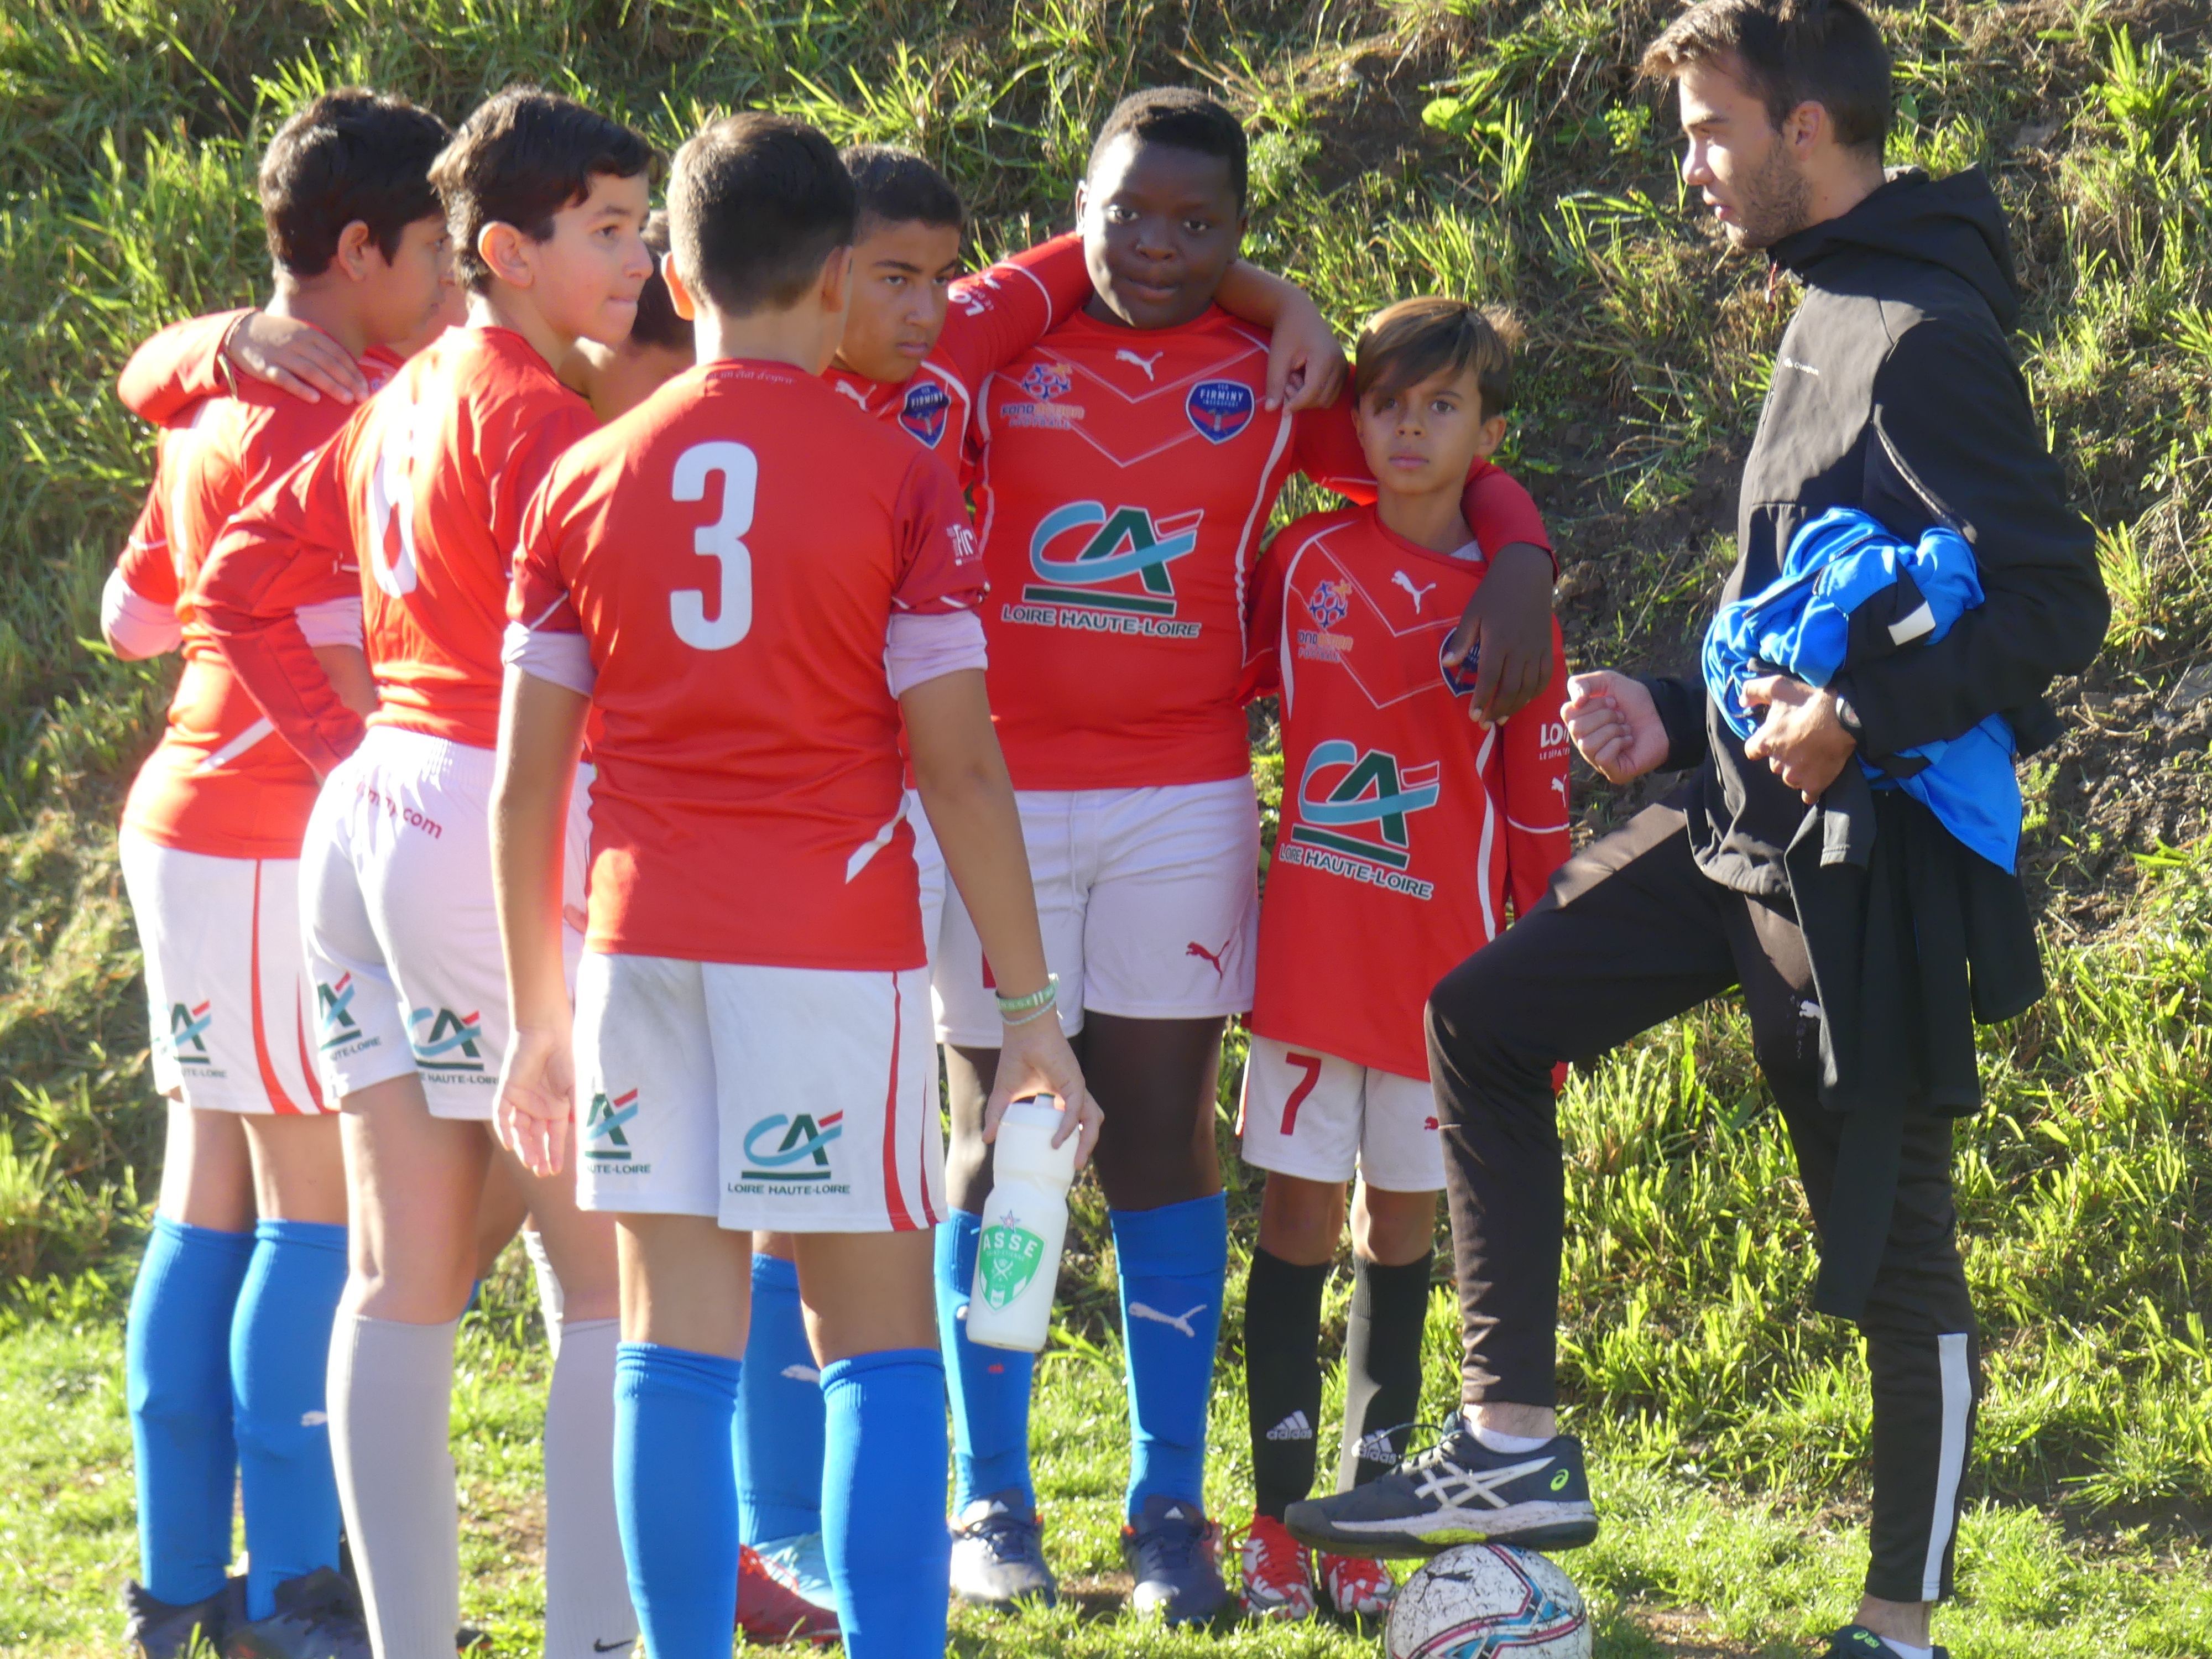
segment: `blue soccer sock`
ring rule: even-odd
[[[944,1522],[945,1453],[945,1364],[934,1349],[903,1349],[864,1354],[825,1366],[822,1376],[827,1427],[823,1491],[824,1545],[848,1659],[941,1659],[946,1646],[950,1537]]]
[[[1149,1210],[1109,1212],[1119,1271],[1131,1423],[1132,1464],[1126,1503],[1132,1517],[1155,1492],[1202,1508],[1206,1435],[1226,1268],[1227,1236],[1224,1197],[1218,1194]]]
[[[347,1277],[347,1231],[344,1226],[264,1218],[255,1228],[256,1243],[230,1329],[230,1358],[236,1437],[248,1554],[247,1614],[253,1620],[269,1617],[276,1611],[276,1586],[325,1567],[337,1568],[341,1516],[327,1427],[325,1388],[331,1329]]]
[[[956,1210],[935,1231],[935,1267],[937,1315],[951,1399],[955,1472],[953,1512],[956,1516],[972,1501],[1012,1490],[1021,1493],[1034,1513],[1035,1498],[1029,1462],[1029,1410],[1035,1356],[1025,1352],[983,1346],[968,1340],[965,1320],[975,1267],[981,1224],[981,1217]]]
[[[805,1333],[795,1264],[763,1253],[752,1256],[750,1326],[734,1429],[741,1538],[750,1546],[820,1532],[824,1423],[820,1375]]]
[[[670,1659],[729,1652],[734,1627],[738,1563],[738,1485],[731,1458],[732,1425],[740,1385],[741,1364],[736,1360],[653,1344],[624,1342],[617,1349],[615,1384],[615,1498],[631,1596],[647,1652]]]
[[[229,1559],[236,1457],[233,1431],[229,1338],[234,1306],[254,1249],[253,1235],[194,1226],[157,1214],[134,1285],[126,1334],[126,1395],[133,1435],[143,1585],[154,1597],[176,1606],[199,1602],[222,1591]]]

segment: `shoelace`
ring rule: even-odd
[[[1027,1559],[1032,1540],[1041,1534],[1041,1523],[1008,1510],[988,1514],[967,1529],[982,1540],[994,1561],[1002,1562]]]
[[[1136,1542],[1139,1557],[1148,1566],[1172,1571],[1189,1567],[1204,1536],[1204,1527],[1186,1521],[1168,1520],[1149,1531],[1137,1534]]]

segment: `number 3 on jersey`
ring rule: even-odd
[[[692,446],[678,457],[672,473],[672,495],[677,502],[705,501],[708,479],[718,473],[721,479],[720,508],[716,520],[695,530],[694,552],[718,562],[718,597],[710,620],[704,589],[676,589],[670,595],[671,619],[677,635],[684,643],[702,651],[719,651],[737,645],[749,633],[753,609],[750,551],[743,539],[753,521],[758,472],[756,453],[746,445],[720,440]]]

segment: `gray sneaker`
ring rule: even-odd
[[[1135,1521],[1125,1526],[1121,1534],[1123,1557],[1134,1581],[1130,1606],[1139,1617],[1158,1616],[1172,1626],[1210,1620],[1229,1600],[1218,1559],[1221,1530],[1191,1504],[1156,1492],[1146,1498]]]
[[[951,1522],[951,1590],[963,1603],[1006,1607],[1024,1601],[1039,1601],[1048,1607],[1057,1602],[1056,1585],[1042,1549],[1042,1525],[1029,1500],[1018,1490],[1009,1490],[971,1501]]]
[[[1544,1552],[1589,1545],[1599,1529],[1577,1439],[1560,1435],[1526,1455],[1492,1452],[1455,1415],[1437,1443],[1383,1475],[1334,1496],[1291,1504],[1285,1513],[1285,1528],[1302,1543],[1337,1554],[1371,1557],[1431,1555],[1459,1544],[1492,1542]]]
[[[243,1618],[244,1580],[232,1577],[215,1596],[197,1603],[171,1604],[161,1601],[134,1580],[127,1582],[121,1595],[127,1620],[124,1637],[126,1650],[141,1659],[195,1659],[217,1651],[232,1622]]]

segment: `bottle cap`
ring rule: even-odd
[[[1058,1098],[1049,1096],[1036,1096],[1011,1102],[1002,1120],[1002,1126],[1012,1125],[1044,1131],[1048,1135],[1057,1133],[1062,1120],[1062,1110]]]

